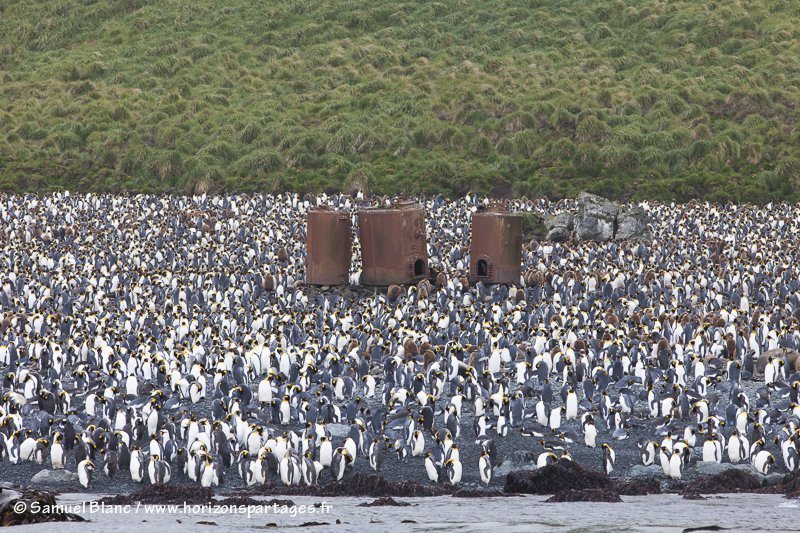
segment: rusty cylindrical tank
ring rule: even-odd
[[[488,283],[519,283],[521,274],[521,251],[522,217],[518,214],[509,212],[496,208],[481,212],[473,213],[472,220],[470,255],[470,280]]]
[[[371,208],[360,210],[358,216],[362,258],[362,281],[364,285],[384,286],[394,284],[405,284],[414,283],[428,276],[428,261],[424,207],[415,203],[395,204],[387,208]]]
[[[306,242],[307,246],[306,265],[306,283],[313,285],[339,285],[348,283],[349,272],[352,252],[352,225],[350,213],[345,211],[337,211],[320,208],[313,210],[309,210],[307,214],[307,229]]]

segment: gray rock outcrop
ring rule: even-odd
[[[546,219],[544,223],[547,230],[546,239],[552,241],[559,242],[563,242],[569,239],[574,227],[573,215],[569,213],[563,213]]]
[[[606,241],[611,240],[615,237],[617,221],[620,209],[616,204],[598,196],[586,193],[580,193],[578,200],[578,211],[575,218],[575,233],[577,241]]]
[[[32,477],[31,482],[36,483],[46,483],[44,484],[54,483],[73,482],[78,479],[77,473],[76,473],[61,469],[57,470],[49,470],[45,469],[37,473]]]
[[[654,465],[656,464],[647,466],[641,465],[636,465],[632,467],[628,474],[628,477],[633,478],[641,478],[658,477],[663,475],[663,471],[660,465]]]
[[[573,213],[567,212],[548,218],[544,223],[547,230],[547,239],[556,242],[563,242],[569,240],[573,235],[577,242],[589,241],[634,240],[649,240],[653,238],[648,225],[649,219],[647,212],[638,206],[625,207],[596,195],[585,193],[580,194],[577,201],[578,205],[577,211]]]
[[[494,476],[500,476],[507,475],[510,471],[517,470],[534,470],[537,468],[536,461],[536,454],[529,450],[515,450],[506,455],[498,466],[494,470]]]
[[[758,476],[762,476],[752,466],[746,463],[735,464],[727,463],[707,462],[701,461],[696,464],[696,471],[699,475],[708,476],[717,475],[728,470],[735,469],[741,470]]]
[[[618,240],[645,239],[651,239],[652,236],[647,225],[648,221],[648,216],[644,209],[637,207],[621,211],[617,219],[617,228],[614,238]]]
[[[326,426],[330,433],[332,437],[336,437],[339,438],[348,436],[350,431],[350,426],[346,424],[339,424],[331,423]]]

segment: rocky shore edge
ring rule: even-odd
[[[104,497],[98,501],[109,505],[189,503],[187,504],[253,505],[266,503],[254,497],[274,496],[369,497],[377,499],[362,505],[405,505],[392,498],[447,496],[468,498],[517,496],[527,494],[551,496],[544,502],[590,502],[623,503],[622,497],[669,493],[682,495],[685,499],[702,499],[708,495],[731,493],[757,493],[782,494],[788,499],[800,498],[800,471],[784,475],[762,476],[736,465],[719,465],[705,470],[715,472],[690,481],[664,479],[656,467],[641,467],[634,475],[622,478],[613,478],[599,471],[583,467],[573,461],[562,459],[552,464],[535,470],[513,470],[508,473],[502,490],[470,485],[457,486],[424,484],[412,481],[390,481],[378,474],[357,473],[346,480],[315,487],[300,486],[291,487],[275,484],[216,491],[195,485],[177,484],[160,487],[149,485],[131,493]],[[4,484],[0,488],[0,526],[66,521],[85,521],[82,517],[68,513],[45,513],[17,512],[16,502],[23,501],[29,504],[37,500],[42,507],[55,505],[58,492],[37,490]],[[294,506],[290,499],[271,499],[267,505]]]

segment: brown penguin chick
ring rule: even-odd
[[[351,340],[348,346],[347,352],[349,353],[351,352],[359,346],[359,342],[357,340],[353,339],[354,340]]]
[[[432,350],[428,349],[423,352],[423,360],[424,368],[427,370],[430,365],[435,361],[435,354]]]
[[[613,312],[609,311],[605,316],[605,322],[616,327],[617,326],[619,325],[619,320],[618,318]]]
[[[472,351],[470,354],[469,361],[469,366],[474,367],[476,362],[477,353],[476,351]]]
[[[760,310],[756,308],[753,312],[752,315],[751,324],[751,328],[755,329],[758,326],[761,314]]]
[[[525,294],[523,290],[521,289],[517,289],[515,297],[515,301],[516,303],[525,302]]]
[[[736,357],[736,343],[731,334],[729,333],[726,337],[725,343],[726,347],[726,352],[729,357]]]
[[[418,347],[414,341],[411,337],[405,339],[403,345],[406,356],[412,357],[418,355],[419,351]]]
[[[470,286],[469,282],[466,276],[460,276],[459,281],[462,287],[462,290],[469,290]]]
[[[263,289],[267,291],[271,291],[275,289],[275,282],[274,277],[270,274],[266,274],[263,278],[262,283]]]
[[[436,277],[435,286],[439,289],[441,289],[446,286],[447,282],[447,278],[443,272],[440,272]]]
[[[419,351],[423,353],[426,351],[431,350],[434,348],[432,346],[429,342],[425,341],[419,345]]]
[[[281,246],[278,251],[277,256],[278,261],[283,262],[288,262],[289,258],[288,252],[284,246]]]
[[[658,352],[663,351],[670,351],[670,347],[668,341],[663,336],[659,341],[657,345]]]
[[[423,285],[422,287],[418,289],[417,296],[417,300],[426,300],[428,297],[428,289]]]
[[[401,287],[397,285],[390,285],[387,291],[387,300],[391,303],[396,302],[400,295],[401,295],[402,291]]]
[[[573,349],[578,353],[586,353],[587,347],[585,341],[582,339],[576,339],[573,344]]]

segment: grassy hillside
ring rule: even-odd
[[[5,0],[0,3],[0,188],[10,190],[79,189],[193,192],[200,190],[335,190],[354,180],[367,180],[377,192],[485,192],[561,196],[583,189],[616,197],[733,200],[797,199],[800,183],[800,3],[796,0],[684,1],[662,0],[456,0],[399,2],[371,0]]]

